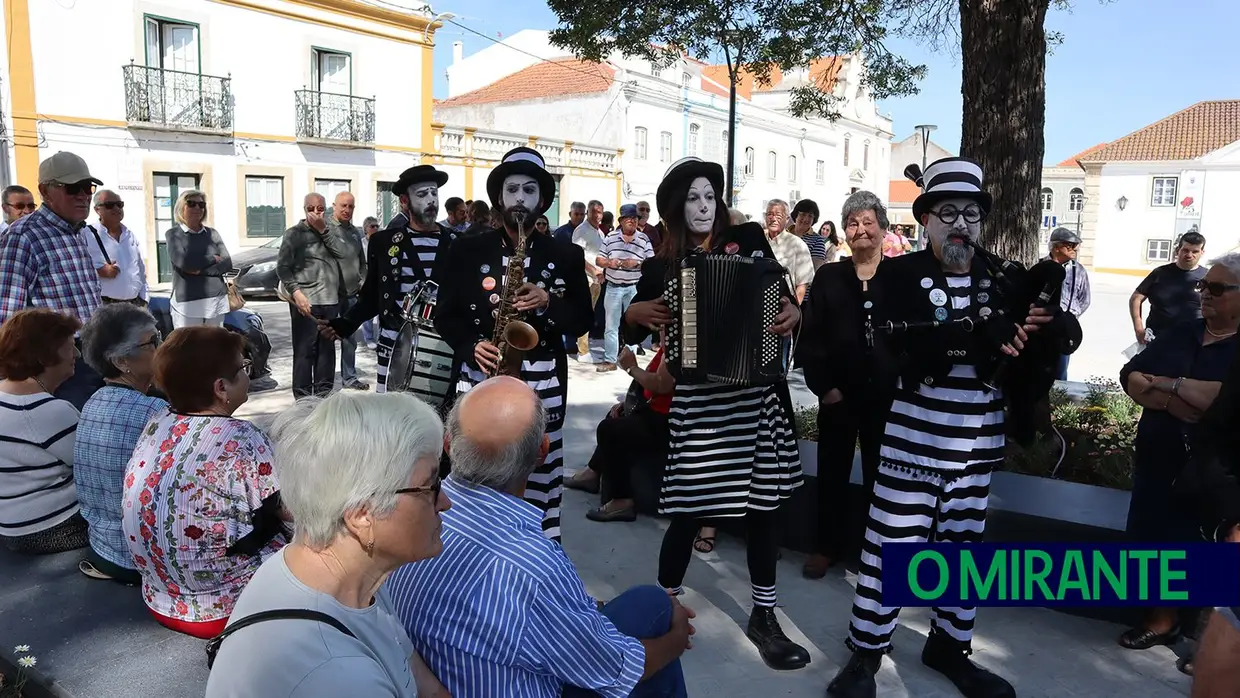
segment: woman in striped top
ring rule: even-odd
[[[800,669],[810,662],[808,652],[785,636],[774,614],[776,566],[778,553],[776,510],[803,481],[786,385],[740,387],[719,383],[696,383],[680,380],[676,385],[669,413],[669,452],[660,501],[660,513],[673,517],[660,552],[659,581],[670,593],[679,595],[698,529],[702,522],[725,517],[745,517],[753,603],[747,634],[770,667],[783,670]],[[627,342],[637,345],[654,329],[669,325],[675,320],[662,298],[667,282],[685,257],[705,252],[774,258],[765,234],[756,222],[730,228],[727,207],[716,204],[716,192],[723,190],[723,169],[690,156],[673,165],[658,188],[656,199],[660,217],[668,227],[659,255],[644,262],[636,297],[623,318]],[[796,327],[801,314],[791,300],[791,287],[785,287],[782,309],[770,331],[786,335]]]
[[[0,391],[0,483],[0,539],[10,551],[37,554],[61,552],[84,547],[87,543],[87,526],[79,511],[72,467],[75,437],[79,414],[70,403],[52,397],[58,387],[73,375],[77,353],[73,336],[82,326],[76,318],[47,309],[28,309],[12,315],[0,328]]]

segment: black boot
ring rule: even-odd
[[[810,662],[810,656],[806,650],[789,639],[781,629],[773,607],[761,607],[755,606],[748,623],[747,636],[758,648],[763,659],[768,666],[777,670],[793,670],[802,668]]]
[[[860,649],[854,651],[850,661],[840,671],[827,687],[827,695],[835,698],[876,698],[876,685],[875,676],[880,667],[883,654],[880,650]]]
[[[922,660],[925,665],[941,673],[952,682],[965,698],[1015,698],[1016,693],[1013,687],[1006,680],[974,663],[968,658],[969,650],[968,645],[952,638],[933,626],[922,653]]]

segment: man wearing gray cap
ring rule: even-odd
[[[32,306],[44,307],[75,317],[85,325],[102,301],[100,283],[83,230],[96,186],[103,183],[91,175],[84,159],[70,152],[59,152],[40,163],[38,190],[43,203],[35,212],[14,222],[0,241],[0,325],[17,312]],[[75,373],[56,393],[56,397],[68,400],[80,410],[90,395],[102,385],[102,378],[81,359],[80,352]]]
[[[1051,234],[1049,244],[1049,257],[1064,266],[1066,272],[1061,295],[1061,308],[1079,318],[1089,307],[1091,300],[1090,286],[1087,271],[1077,260],[1078,248],[1081,241],[1078,234],[1066,227],[1058,227]],[[1066,381],[1069,359],[1069,355],[1062,355],[1058,367],[1058,380]]]
[[[639,215],[637,205],[625,204],[620,207],[619,228],[605,236],[596,261],[597,265],[604,270],[606,285],[604,304],[605,311],[604,360],[597,368],[598,372],[616,371],[619,347],[619,330],[623,315],[636,294],[636,285],[641,276],[641,267],[644,260],[654,255],[653,248],[647,236],[637,230]]]

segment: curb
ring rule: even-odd
[[[6,678],[15,676],[20,671],[24,671],[27,677],[27,681],[22,692],[22,698],[75,698],[37,668],[25,669],[17,666],[16,662],[11,657],[9,652],[1,652],[0,657],[0,673],[4,674]]]

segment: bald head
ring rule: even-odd
[[[524,383],[516,378],[504,376],[490,379],[476,386],[457,400],[448,419],[449,449],[454,477],[470,484],[489,487],[516,494],[523,492],[527,478],[546,456],[547,442],[545,435],[546,414],[538,395]]]

